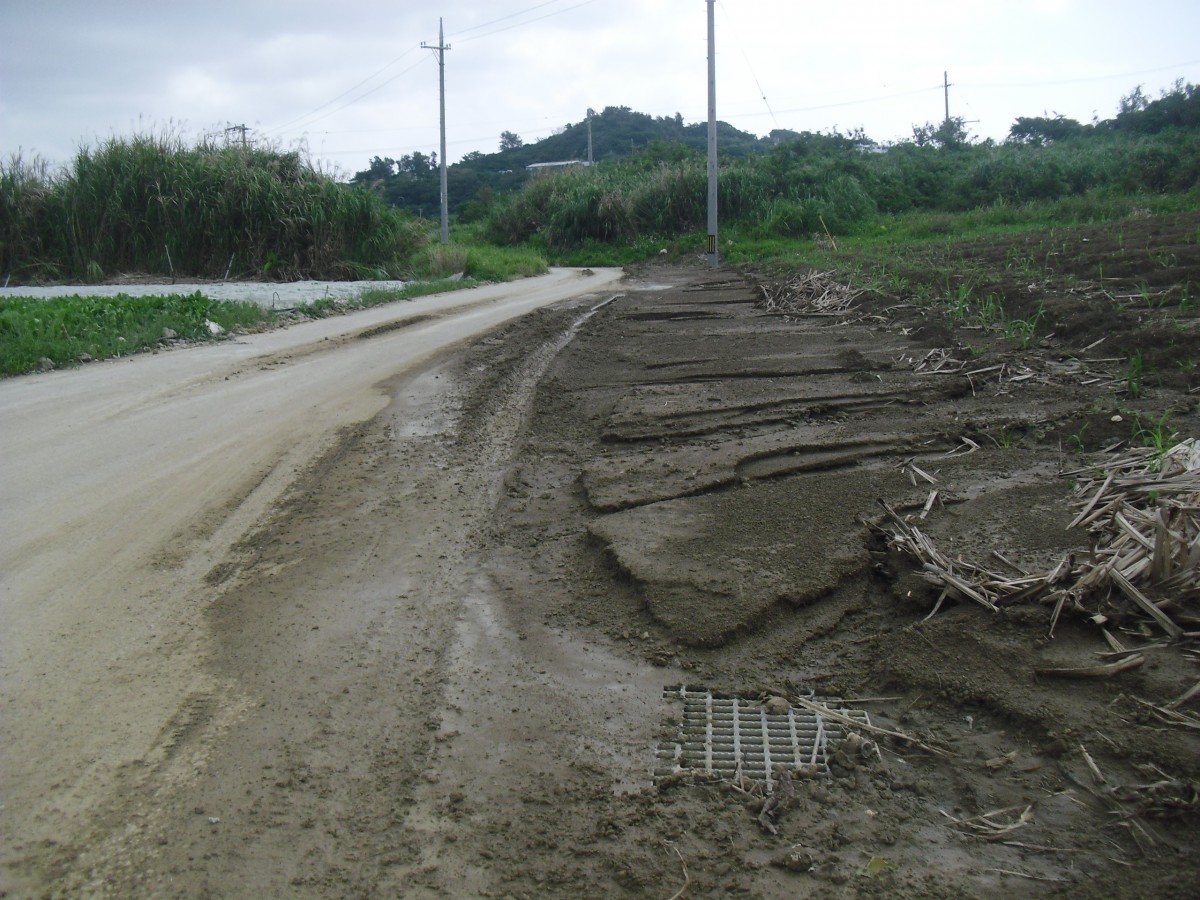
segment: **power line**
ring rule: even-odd
[[[732,22],[732,18],[726,9],[723,2],[720,2],[721,9],[723,14],[729,22],[735,41],[742,53],[748,69],[768,112],[771,116],[774,124],[778,125],[778,122],[767,98],[766,94],[761,85],[754,70],[749,57]]]
[[[280,125],[262,130],[266,132],[280,132],[306,119],[367,83],[420,47],[412,47],[380,69],[325,103],[304,114]],[[479,39],[559,15],[595,2],[597,0],[584,0],[574,5],[482,34],[462,39],[459,42]],[[422,62],[418,62],[371,89],[355,97],[348,102],[308,121],[303,127],[307,127],[312,124],[349,107],[416,68]],[[548,1],[476,26],[465,29],[454,34],[466,34],[549,6],[563,0],[546,0]]]
[[[459,43],[476,40],[546,19],[565,13],[596,2],[596,0],[584,0],[571,6],[530,19],[467,38],[460,39]]]
[[[380,69],[373,73],[335,97],[306,113],[271,129],[265,129],[272,131],[280,131],[295,123],[307,118],[341,99],[382,73],[419,48],[411,47],[399,56],[388,63]],[[398,77],[411,69],[411,67],[396,75]]]
[[[1133,72],[1108,75],[1094,76],[1083,78],[1038,82],[987,84],[961,84],[957,86],[979,89],[1035,88],[1096,82],[1124,78],[1131,78],[1166,71],[1177,71],[1184,66],[1200,65],[1200,59]]]
[[[452,33],[449,37],[453,38],[457,38],[472,31],[476,31],[507,20],[518,17],[553,4],[563,0],[547,0],[547,1],[517,12],[509,14],[493,20]]]
[[[817,111],[873,103],[937,91],[940,92],[944,89],[942,83],[938,85],[909,91],[835,103],[792,108],[781,110],[781,114],[786,114]],[[743,118],[759,114],[747,114],[737,116]]]

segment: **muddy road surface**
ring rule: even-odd
[[[620,272],[559,270],[541,278],[403,303],[207,346],[117,360],[70,371],[10,380],[0,385],[3,531],[0,594],[3,610],[3,881],[14,896],[101,889],[123,865],[140,872],[145,861],[131,849],[172,806],[157,800],[208,770],[210,752],[244,740],[236,728],[263,721],[265,696],[245,676],[267,670],[272,653],[284,653],[269,677],[294,690],[321,682],[316,645],[366,639],[360,630],[388,625],[357,596],[358,588],[337,592],[356,609],[352,620],[328,607],[304,627],[303,642],[278,623],[226,617],[230,604],[240,607],[239,564],[252,536],[263,534],[281,502],[298,502],[364,426],[389,408],[401,382],[417,381],[440,403],[443,393],[437,372],[418,380],[442,355],[533,309],[574,296],[594,305],[606,298]],[[348,544],[336,530],[291,558],[320,570]],[[419,541],[438,542],[436,516],[405,517]],[[237,637],[254,662],[246,672],[234,664],[221,630]],[[391,541],[410,542],[397,532],[360,561],[393,558]],[[392,614],[399,586],[365,575],[376,584]],[[316,721],[324,701],[306,711],[292,705],[297,721]],[[365,527],[374,517],[365,508],[349,510]],[[317,610],[313,602],[294,597],[285,606]],[[439,629],[453,622],[433,610],[427,614]],[[421,723],[403,722],[406,738],[421,732]],[[406,670],[396,684],[411,684],[413,673]],[[444,514],[427,496],[430,512]],[[433,468],[438,484],[449,476]]]
[[[1034,338],[951,315],[901,291],[825,306],[793,297],[764,273],[651,268],[492,328],[484,338],[391,370],[327,440],[279,466],[238,471],[232,445],[180,495],[162,478],[136,496],[54,482],[82,511],[103,504],[110,530],[142,516],[141,555],[128,560],[108,534],[31,528],[22,577],[48,597],[5,646],[6,790],[5,874],[12,894],[155,896],[837,897],[1192,896],[1198,868],[1196,570],[1184,547],[1168,599],[1140,581],[1159,617],[1108,594],[1066,588],[1106,555],[1099,531],[1066,527],[1081,514],[1076,485],[1168,429],[1176,441],[1200,435],[1194,366],[1200,339],[1191,307],[1087,282],[1102,232],[1061,230],[1060,272],[1010,286],[1041,322]],[[1153,222],[1175,266],[1154,291],[1200,279],[1194,220]],[[1188,472],[1141,494],[1170,503],[1160,544],[1189,527]],[[904,544],[914,531],[964,586],[948,590]],[[960,249],[1005,271],[1013,249],[998,244]],[[1028,590],[995,603],[997,570]],[[345,364],[400,331],[333,354]],[[245,486],[240,495],[204,490],[222,477]],[[186,394],[160,399],[186,419]],[[334,413],[296,411],[307,424]],[[987,588],[965,582],[987,569]]]

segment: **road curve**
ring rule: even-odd
[[[279,501],[298,474],[332,444],[341,430],[370,419],[390,402],[384,382],[519,315],[571,297],[611,291],[621,271],[556,269],[539,278],[403,302],[211,345],[135,357],[0,382],[0,621],[0,713],[4,738],[0,841],[6,846],[63,840],[118,785],[121,769],[139,763],[190,694],[206,690],[204,631],[200,618],[213,566]]]

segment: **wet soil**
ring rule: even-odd
[[[1035,674],[1043,666],[1093,665],[1108,648],[1094,623],[1034,604],[998,610],[948,602],[930,616],[938,594],[864,523],[880,517],[880,498],[902,513],[921,511],[931,491],[910,464],[936,478],[940,496],[923,527],[947,554],[982,560],[994,551],[1030,571],[1089,543],[1072,530],[1071,480],[1060,475],[1143,437],[1150,426],[1199,437],[1200,329],[1188,296],[1200,282],[1198,215],[1086,228],[933,248],[912,258],[902,288],[866,296],[842,316],[768,313],[756,304],[769,274],[683,267],[634,270],[617,296],[590,297],[535,312],[389,386],[391,407],[343,439],[297,483],[284,506],[210,571],[211,679],[226,690],[198,699],[147,758],[127,771],[114,815],[82,846],[27,850],[26,872],[49,893],[163,896],[827,897],[1192,896],[1200,866],[1200,735],[1152,713],[1196,684],[1194,643],[1170,644],[1134,617],[1117,624],[1126,645],[1145,646],[1146,665],[1106,679],[1070,680]],[[840,698],[901,738],[878,735],[878,755],[835,755],[830,777],[798,781],[772,832],[761,825],[755,786],[683,777],[654,781],[655,746],[677,735],[679,710],[662,692],[682,684],[757,701],[774,696]],[[949,258],[971,260],[973,282],[1005,296],[1010,318],[1043,314],[1032,341],[947,314],[914,286],[941,281]],[[1108,260],[1135,235],[1144,252],[1119,278]],[[1018,267],[1051,241],[1062,248],[1035,280]],[[920,368],[934,354],[970,363],[950,373]]]
[[[528,778],[502,803],[472,801],[455,816],[453,858],[474,858],[496,896],[669,896],[686,886],[687,896],[1190,896],[1200,865],[1195,787],[1200,771],[1196,731],[1164,724],[1141,701],[1164,704],[1196,683],[1196,663],[1177,646],[1155,646],[1141,669],[1094,682],[1038,676],[1038,667],[1092,664],[1107,647],[1094,623],[1066,617],[1051,629],[1051,609],[1031,604],[992,612],[968,603],[929,613],[937,596],[911,561],[888,552],[862,523],[879,517],[878,498],[903,511],[920,511],[931,489],[901,471],[908,460],[935,476],[942,503],[927,517],[926,531],[948,554],[986,562],[993,550],[1026,570],[1050,567],[1069,550],[1087,550],[1087,535],[1070,531],[1072,482],[1059,473],[1138,440],[1137,429],[1164,422],[1181,437],[1200,435],[1197,400],[1200,323],[1188,298],[1200,281],[1195,215],[968,244],[938,251],[970,258],[975,279],[1004,295],[1011,318],[1041,316],[1029,342],[899,295],[870,297],[848,316],[769,315],[757,307],[758,274],[654,269],[636,272],[625,295],[595,315],[561,351],[540,382],[486,553],[508,607],[655,667],[662,685],[690,684],[745,698],[807,694],[854,699],[880,725],[946,750],[942,757],[884,737],[882,758],[835,768],[832,780],[805,783],[773,836],[756,822],[760,803],[727,784],[663,783],[624,794],[600,756],[578,759],[572,773]],[[914,365],[934,349],[968,360],[967,375],[920,374]],[[1041,252],[1049,241],[1061,249],[1036,282],[1013,268],[1013,260]],[[1133,787],[1174,779],[1183,795],[1161,807]],[[1155,644],[1161,636],[1143,623],[1127,622],[1120,636],[1130,645]],[[1139,260],[1114,265],[1122,243],[1139,243]],[[950,456],[966,437],[980,449]],[[1106,280],[1088,283],[1102,264]]]

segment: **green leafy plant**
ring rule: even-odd
[[[1076,433],[1068,437],[1068,442],[1077,453],[1081,454],[1085,452],[1085,448],[1084,437],[1090,423],[1085,422]]]
[[[1007,339],[1016,343],[1023,349],[1027,349],[1035,336],[1039,325],[1046,315],[1045,305],[1040,302],[1038,307],[1033,315],[1025,319],[1010,320],[1005,327],[1005,335]]]
[[[1138,348],[1130,357],[1127,363],[1125,380],[1127,393],[1130,397],[1135,399],[1141,396],[1144,372],[1142,353]]]
[[[972,286],[968,283],[959,283],[948,295],[945,301],[946,313],[950,318],[961,321],[966,319],[969,313],[972,294]]]
[[[1154,450],[1156,456],[1160,457],[1170,449],[1177,434],[1167,421],[1168,412],[1160,417],[1147,423],[1143,421],[1140,417],[1136,417],[1133,425],[1132,434],[1133,441]]]
[[[145,134],[109,140],[80,150],[69,168],[57,172],[16,160],[0,167],[0,272],[26,282],[54,273],[60,278],[95,282],[112,272],[162,273],[178,277],[224,278],[251,275],[280,279],[348,277],[360,266],[385,271],[393,278],[403,274],[416,251],[428,241],[424,224],[388,206],[366,187],[341,184],[312,166],[300,153],[204,143],[189,145],[174,135]]]

